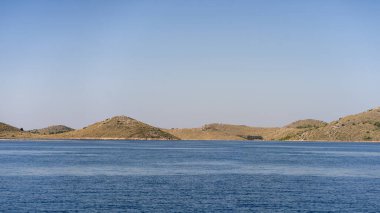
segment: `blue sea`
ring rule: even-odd
[[[93,212],[290,212],[299,211],[380,212],[380,144],[376,143],[253,142],[221,141],[0,141],[0,212],[40,212],[44,211]]]

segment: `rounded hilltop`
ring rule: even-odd
[[[45,135],[56,134],[58,134],[72,131],[75,130],[71,128],[63,125],[55,125],[40,129],[36,129],[29,131],[32,133]]]
[[[127,116],[120,115],[122,116],[116,116],[93,124],[78,130],[62,134],[63,138],[92,139],[147,139],[170,140],[177,140],[178,138],[174,136],[169,133],[165,132],[160,129],[136,120]]]
[[[295,128],[299,129],[312,128],[316,128],[323,127],[327,125],[327,123],[323,121],[312,119],[306,119],[302,120],[299,120],[291,123],[285,126],[285,128]]]

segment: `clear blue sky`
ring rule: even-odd
[[[356,0],[309,0],[290,1],[218,0],[178,0],[148,1],[138,0],[38,1],[23,1],[1,0],[0,8],[0,121],[28,129],[43,127],[54,124],[64,124],[77,128],[116,115],[127,115],[159,127],[194,127],[213,122],[218,122],[259,126],[280,126],[297,119],[312,118],[330,121],[344,115],[363,111],[380,105],[380,1]]]

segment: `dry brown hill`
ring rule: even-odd
[[[170,140],[174,140],[178,139],[178,138],[160,129],[141,122],[126,116],[118,116],[98,122],[82,129],[56,135],[53,135],[50,137],[57,138],[88,139],[147,139]]]
[[[305,132],[302,134],[291,139],[310,140],[316,140],[339,141],[380,141],[380,108],[375,108],[362,113],[347,116],[339,119],[339,120],[332,122],[325,126],[309,131]]]
[[[53,125],[55,126],[50,126],[45,128],[32,130],[30,132],[32,133],[45,135],[56,134],[58,134],[72,131],[75,130],[71,128],[63,125]]]

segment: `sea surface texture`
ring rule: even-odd
[[[103,212],[250,212],[326,211],[373,212],[380,212],[380,143],[358,143],[243,142],[221,141],[72,141],[34,142],[28,141],[0,141],[0,212],[60,211]]]

